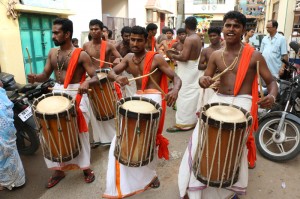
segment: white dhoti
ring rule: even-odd
[[[153,161],[147,165],[139,167],[128,167],[116,161],[114,154],[116,137],[114,137],[110,148],[108,162],[106,182],[106,189],[102,197],[105,198],[122,198],[130,196],[135,194],[140,193],[148,189],[153,181],[157,176],[156,172],[157,158],[157,150],[155,150]],[[161,93],[157,94],[137,94],[134,96],[140,96],[144,97],[149,98],[161,104]]]
[[[135,81],[131,81],[129,85],[127,85],[122,88],[122,92],[125,93],[124,97],[127,97],[134,96],[137,90],[136,83]],[[122,76],[126,76],[129,79],[134,78],[132,74],[130,74],[125,71],[123,71],[122,74]]]
[[[115,125],[115,121],[116,120],[112,119],[105,121],[101,121],[97,120],[92,110],[90,112],[91,117],[90,119],[93,135],[93,139],[95,143],[108,144],[110,144],[112,141],[115,135],[116,131]]]
[[[198,122],[191,138],[180,165],[178,177],[178,181],[180,196],[182,199],[187,192],[190,199],[222,199],[229,198],[235,194],[242,195],[246,193],[246,189],[248,184],[248,171],[247,150],[246,146],[244,147],[239,173],[238,181],[230,187],[226,188],[220,188],[208,187],[204,184],[197,180],[193,172],[192,167],[193,161],[196,151],[198,143],[198,128],[199,122]],[[236,105],[243,108],[248,111],[252,110],[251,109],[252,101],[252,97],[249,95],[240,95],[235,97],[217,94],[215,94],[209,102],[210,103],[218,102],[232,104]]]
[[[197,122],[197,117],[196,115],[199,96],[199,91],[200,87],[198,83],[200,72],[198,69],[198,64],[199,60],[190,60],[186,62],[178,62],[178,69],[177,73],[181,80],[182,80],[182,84],[181,88],[178,93],[178,97],[176,103],[177,110],[176,113],[176,126],[180,128],[190,128],[195,126]]]
[[[90,149],[89,136],[88,132],[81,132],[79,133],[79,137],[81,144],[81,149],[79,155],[73,159],[69,161],[60,163],[51,161],[45,158],[44,157],[47,166],[49,169],[56,170],[67,170],[80,169],[84,170],[89,168],[90,166]],[[89,119],[89,113],[88,109],[89,105],[89,101],[87,96],[88,95],[84,94],[81,101],[80,106],[81,111],[82,111],[86,122],[88,125]],[[68,94],[75,98],[77,91],[62,91],[63,87],[64,86],[56,83],[54,87],[55,88],[60,89],[62,90],[56,91],[53,92],[63,92]],[[68,89],[77,89],[79,86],[79,84],[69,84]]]

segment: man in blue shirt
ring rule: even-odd
[[[278,33],[277,30],[278,26],[278,22],[274,20],[269,20],[266,27],[269,34],[269,35],[263,38],[260,50],[267,63],[269,69],[273,76],[278,77],[279,77],[279,73],[283,73],[286,65],[281,62],[281,58],[286,59],[284,60],[288,61],[287,50],[287,46],[285,37]]]

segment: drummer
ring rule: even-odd
[[[121,56],[113,44],[102,39],[103,32],[102,31],[104,26],[101,21],[97,19],[92,19],[89,24],[90,34],[92,38],[91,41],[87,42],[83,45],[83,50],[87,51],[87,54],[91,56],[93,65],[96,70],[101,68],[102,69],[109,69],[113,66],[108,64],[109,61],[112,54],[116,59],[118,63]],[[91,123],[93,135],[93,139],[92,148],[94,148],[100,145],[104,146],[105,145],[110,145],[111,142],[115,134],[115,123],[114,118],[106,121],[101,121],[97,120],[92,110],[91,112]],[[119,95],[123,95],[120,93],[119,91]]]
[[[121,63],[115,66],[108,76],[111,80],[115,80],[122,86],[128,84],[129,80],[125,77],[119,75],[125,70],[136,78],[144,74],[148,74],[152,71],[157,70],[153,75],[142,78],[136,80],[137,90],[138,88],[136,95],[149,98],[161,104],[165,111],[166,106],[164,105],[172,106],[176,101],[181,84],[181,80],[180,79],[169,66],[161,55],[151,51],[148,52],[145,48],[148,36],[145,28],[138,26],[134,26],[131,31],[130,42],[130,46],[132,53],[128,53],[121,62]],[[157,158],[156,155],[152,162],[145,166],[137,167],[128,167],[121,164],[114,157],[114,151],[115,139],[114,137],[109,153],[109,158],[107,174],[106,190],[103,196],[105,198],[121,198],[142,192],[149,188],[157,188],[160,186],[160,182],[155,171]],[[162,114],[156,139],[156,145],[158,145],[158,154],[159,158],[169,159],[168,147],[168,140],[162,136],[164,113]],[[174,87],[172,91],[168,93],[167,86],[167,77],[171,78],[174,83]],[[167,93],[163,95],[164,101],[162,101],[162,92]]]
[[[90,157],[89,136],[87,126],[89,118],[88,109],[89,104],[86,94],[91,84],[97,84],[99,81],[96,75],[95,70],[92,66],[91,60],[87,53],[83,51],[79,48],[75,48],[72,44],[73,24],[71,20],[62,18],[58,18],[54,20],[52,28],[52,39],[55,45],[60,47],[58,48],[52,48],[49,53],[44,70],[41,74],[29,74],[27,77],[29,83],[39,82],[43,82],[49,79],[49,78],[53,71],[57,82],[54,88],[62,90],[65,88],[78,88],[78,92],[71,91],[65,92],[75,97],[77,93],[78,98],[84,94],[80,102],[80,110],[77,115],[82,112],[85,120],[80,120],[78,124],[80,133],[79,136],[81,142],[82,148],[79,155],[70,161],[61,163],[51,161],[45,158],[45,161],[48,168],[54,171],[46,186],[48,189],[54,186],[58,183],[65,177],[64,171],[78,169],[83,170],[85,183],[90,183],[94,181],[95,177],[94,173],[90,168]],[[86,73],[92,78],[84,81]]]
[[[207,68],[204,74],[199,81],[202,88],[207,88],[214,82],[212,78],[217,69],[221,72],[230,66],[230,70],[221,76],[220,83],[219,93],[213,96],[209,103],[219,102],[236,105],[245,109],[250,112],[253,118],[253,127],[257,127],[257,104],[264,108],[269,108],[274,104],[277,93],[277,85],[270,72],[262,55],[251,47],[242,43],[240,38],[244,34],[246,25],[246,17],[238,11],[231,11],[224,15],[223,24],[224,22],[223,31],[227,47],[213,52],[209,60]],[[190,168],[189,164],[194,156],[198,142],[198,122],[193,134],[190,142],[184,155],[179,170],[179,174],[178,178],[180,197],[192,198],[197,199],[212,198],[217,199],[222,198],[231,198],[238,194],[245,194],[248,183],[248,161],[250,162],[250,166],[254,166],[256,152],[252,133],[250,133],[247,144],[249,152],[248,157],[251,157],[247,162],[247,151],[245,146],[243,152],[241,166],[239,169],[239,179],[233,186],[223,189],[208,187],[196,179],[194,175],[190,172]],[[257,61],[259,61],[259,73],[266,83],[268,88],[268,95],[261,99],[258,99],[257,72]]]

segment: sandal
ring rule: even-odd
[[[160,187],[160,182],[157,176],[152,182],[150,185],[150,187],[155,189]]]
[[[180,128],[176,126],[172,126],[174,127],[169,127],[166,131],[169,133],[175,133],[179,132],[188,131],[193,129],[196,127],[193,127],[185,129]]]
[[[93,170],[87,170],[89,171],[85,170],[83,171],[84,175],[84,179],[86,183],[91,183],[95,180],[95,176]]]
[[[46,188],[52,188],[53,187],[61,181],[65,176],[66,175],[59,175],[55,176],[51,176],[49,180],[48,181],[47,186],[46,184]]]

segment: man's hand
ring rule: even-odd
[[[274,103],[275,103],[276,99],[276,97],[270,94],[268,94],[268,95],[262,98],[258,101],[258,106],[259,104],[261,108],[271,108]]]
[[[210,76],[202,76],[199,80],[199,85],[203,88],[208,88],[211,84],[215,83],[214,82]]]
[[[35,74],[28,74],[27,76],[28,82],[32,84],[36,82],[37,75]]]
[[[119,86],[124,86],[128,84],[129,84],[128,78],[124,76],[119,76],[118,74],[115,78],[115,81],[119,84],[121,85]]]
[[[167,101],[167,104],[169,107],[173,107],[175,104],[178,97],[178,90],[172,89],[169,93],[165,95],[165,99],[163,99]]]
[[[80,86],[78,89],[78,93],[81,94],[87,93],[89,88],[89,83],[86,81],[84,81]]]

